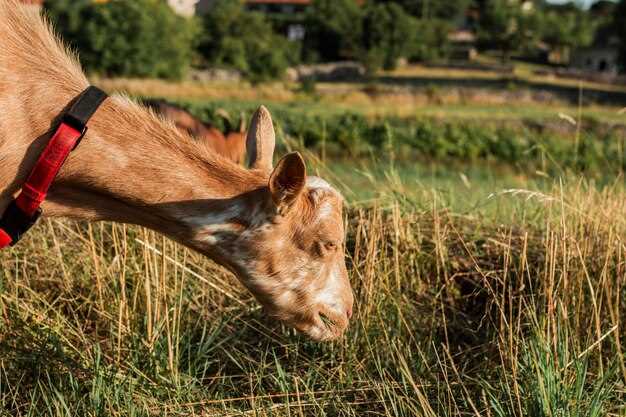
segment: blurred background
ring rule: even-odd
[[[86,71],[102,87],[143,99],[160,99],[177,106],[226,131],[240,121],[222,117],[247,120],[255,106],[264,103],[275,113],[282,146],[307,150],[324,161],[333,159],[331,169],[355,201],[377,197],[381,189],[389,190],[389,167],[393,167],[394,182],[414,185],[416,180],[469,194],[458,202],[476,204],[476,187],[512,186],[539,187],[548,179],[582,173],[601,182],[610,181],[625,168],[623,108],[626,104],[626,1],[488,0],[397,0],[130,0],[31,0],[26,2],[47,14],[64,40],[77,52]],[[368,175],[355,175],[354,168],[362,168]]]

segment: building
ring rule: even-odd
[[[612,31],[608,30],[597,30],[594,41],[590,47],[576,49],[572,52],[570,62],[570,67],[582,71],[595,74],[612,77],[618,74],[620,69],[619,58],[619,50],[620,42],[619,38],[613,35]]]
[[[189,17],[193,16],[196,12],[196,6],[199,0],[168,0],[169,6],[178,14],[184,16]]]
[[[612,76],[616,76],[619,70],[618,57],[618,51],[616,47],[608,46],[593,46],[595,47],[582,48],[575,50],[572,55],[570,63],[570,66],[579,70]]]
[[[306,32],[304,21],[304,13],[311,3],[311,0],[246,0],[246,10],[263,13],[273,20],[275,27],[287,37],[290,41],[298,41],[304,39]]]
[[[216,0],[168,0],[168,4],[179,14],[188,17],[195,15],[202,15],[210,11],[214,4]]]
[[[290,40],[300,40],[304,38],[306,31],[304,24],[304,13],[311,4],[313,0],[244,0],[246,9],[250,11],[254,11],[266,14],[273,22],[278,29]],[[169,5],[179,14],[185,16],[202,15],[210,11],[214,5],[216,0],[168,0]],[[354,0],[360,5],[364,4],[364,0]]]
[[[450,59],[458,61],[473,61],[477,56],[478,52],[476,46],[476,36],[472,31],[465,29],[459,29],[448,34],[448,39],[450,43],[451,50],[450,51]]]

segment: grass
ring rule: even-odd
[[[533,86],[532,82],[524,77],[513,79],[501,85],[485,86],[477,85],[470,89],[463,88],[463,82],[472,81],[496,82],[502,79],[484,71],[431,69],[422,67],[413,67],[390,74],[398,80],[398,84],[385,84],[377,81],[353,83],[316,83],[314,93],[302,91],[300,84],[290,82],[253,85],[243,82],[221,82],[201,83],[186,81],[176,83],[154,80],[114,79],[94,79],[93,82],[108,91],[116,91],[140,97],[163,97],[171,100],[191,102],[222,101],[273,104],[306,107],[307,111],[319,115],[336,115],[347,111],[358,112],[370,117],[433,117],[463,121],[472,119],[489,120],[509,120],[530,119],[540,121],[558,121],[561,114],[578,118],[579,104],[543,94],[535,94],[523,83],[528,82]],[[620,103],[608,104],[585,102],[581,116],[610,124],[624,124],[624,117]],[[592,96],[588,89],[606,93],[625,93],[625,88],[599,86],[586,82],[564,85],[554,80],[544,80],[543,86],[565,86],[581,90],[583,97]],[[412,81],[410,75],[418,77],[417,86]]]
[[[395,161],[393,154],[378,153],[373,159],[331,160],[304,150],[308,168],[337,184],[347,199],[347,263],[357,302],[351,327],[343,339],[329,344],[313,343],[266,317],[257,304],[232,275],[210,261],[150,231],[135,227],[105,223],[89,224],[45,219],[16,247],[0,255],[0,415],[15,416],[451,416],[626,416],[626,328],[626,192],[623,176],[598,176],[594,181],[568,174],[552,177],[541,171],[523,171],[487,160],[478,164]],[[199,102],[211,94],[231,94],[233,100],[260,101],[285,93],[283,86],[267,86],[260,90],[204,87],[209,89],[192,96]],[[298,103],[304,114],[336,111],[322,101]],[[161,84],[131,82],[145,95]],[[187,94],[198,87],[178,85],[165,92]],[[300,102],[297,96],[277,97],[282,104]],[[284,136],[286,149],[299,147],[297,141]]]
[[[502,78],[503,74],[497,71],[455,68],[432,67],[417,65],[408,66],[385,74],[402,77],[414,77],[438,79],[455,79],[498,80]],[[547,85],[578,88],[581,81],[571,78],[558,77],[551,75],[543,75],[535,73],[552,69],[544,65],[534,64],[514,60],[511,63],[514,69],[512,76],[519,81],[525,81],[532,84]],[[586,81],[582,84],[587,88],[593,88],[601,91],[614,92],[626,92],[626,86],[618,84],[614,84]],[[480,55],[479,60],[486,64],[490,64],[501,65],[500,61],[491,59],[484,55]]]
[[[0,403],[8,415],[222,415],[299,416],[303,415],[542,416],[589,416],[624,415],[626,360],[623,352],[626,284],[626,195],[621,185],[599,189],[580,182],[540,192],[511,190],[498,194],[519,210],[514,223],[500,224],[496,214],[479,210],[466,215],[451,209],[436,188],[423,187],[409,196],[353,205],[348,214],[348,261],[357,301],[354,321],[345,339],[329,344],[312,343],[264,317],[255,302],[228,273],[203,258],[151,232],[121,225],[44,221],[17,248],[1,253],[0,332]]]

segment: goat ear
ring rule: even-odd
[[[297,152],[293,152],[288,154],[281,159],[272,173],[269,180],[269,188],[272,196],[272,200],[279,209],[279,213],[290,207],[295,200],[300,196],[305,187],[306,179],[306,170],[304,161],[301,155]]]
[[[249,166],[254,169],[259,169],[271,173],[273,156],[275,145],[275,134],[271,116],[268,110],[262,105],[253,115],[247,135],[246,146],[248,156]]]

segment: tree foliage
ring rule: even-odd
[[[502,54],[502,61],[507,62],[512,52],[525,46],[535,38],[537,34],[535,25],[536,21],[534,13],[529,13],[523,10],[520,2],[512,2],[508,0],[484,0],[482,4],[478,30],[479,39],[483,43],[496,48],[500,50]]]
[[[314,0],[309,8],[305,21],[306,33],[303,46],[305,61],[331,61],[343,59],[353,59],[359,56],[362,24],[362,8],[353,0]]]
[[[614,15],[614,23],[613,23],[615,35],[618,37],[619,41],[618,46],[619,44],[619,56],[620,66],[622,71],[626,71],[626,0],[621,0],[616,9]]]
[[[447,57],[450,52],[450,43],[448,36],[452,29],[452,25],[449,21],[442,19],[434,19],[428,20],[418,19],[415,28],[416,32],[415,37],[416,40],[410,58],[417,61],[435,61]]]
[[[193,22],[176,15],[166,3],[158,0],[111,1],[103,3],[98,3],[87,0],[47,0],[44,5],[46,12],[64,39],[79,52],[82,64],[87,72],[111,76],[181,78],[190,66],[193,55],[194,41],[196,31]]]
[[[558,11],[554,10],[547,10],[540,16],[541,38],[546,44],[550,45],[553,49],[560,50],[562,54],[567,55],[570,48],[586,46],[592,43],[597,25],[592,22],[588,14],[582,10],[575,8],[574,9]]]
[[[407,12],[415,17],[426,19],[441,19],[451,21],[461,17],[473,1],[470,0],[397,0],[392,2],[399,5]],[[384,4],[393,3],[386,0],[376,0],[376,3],[380,3]]]
[[[412,55],[417,40],[415,35],[417,23],[416,19],[406,13],[402,7],[394,3],[373,4],[366,10],[363,23],[363,35],[362,46],[364,50],[364,60],[368,69],[375,70],[381,67],[388,69],[394,69],[399,59],[408,57]]]
[[[207,64],[211,66],[224,66],[239,70],[246,76],[254,80],[260,80],[280,77],[289,64],[289,53],[287,41],[284,37],[275,34],[271,25],[262,14],[245,11],[242,1],[238,0],[217,0],[211,11],[203,17],[203,34],[199,49]]]

